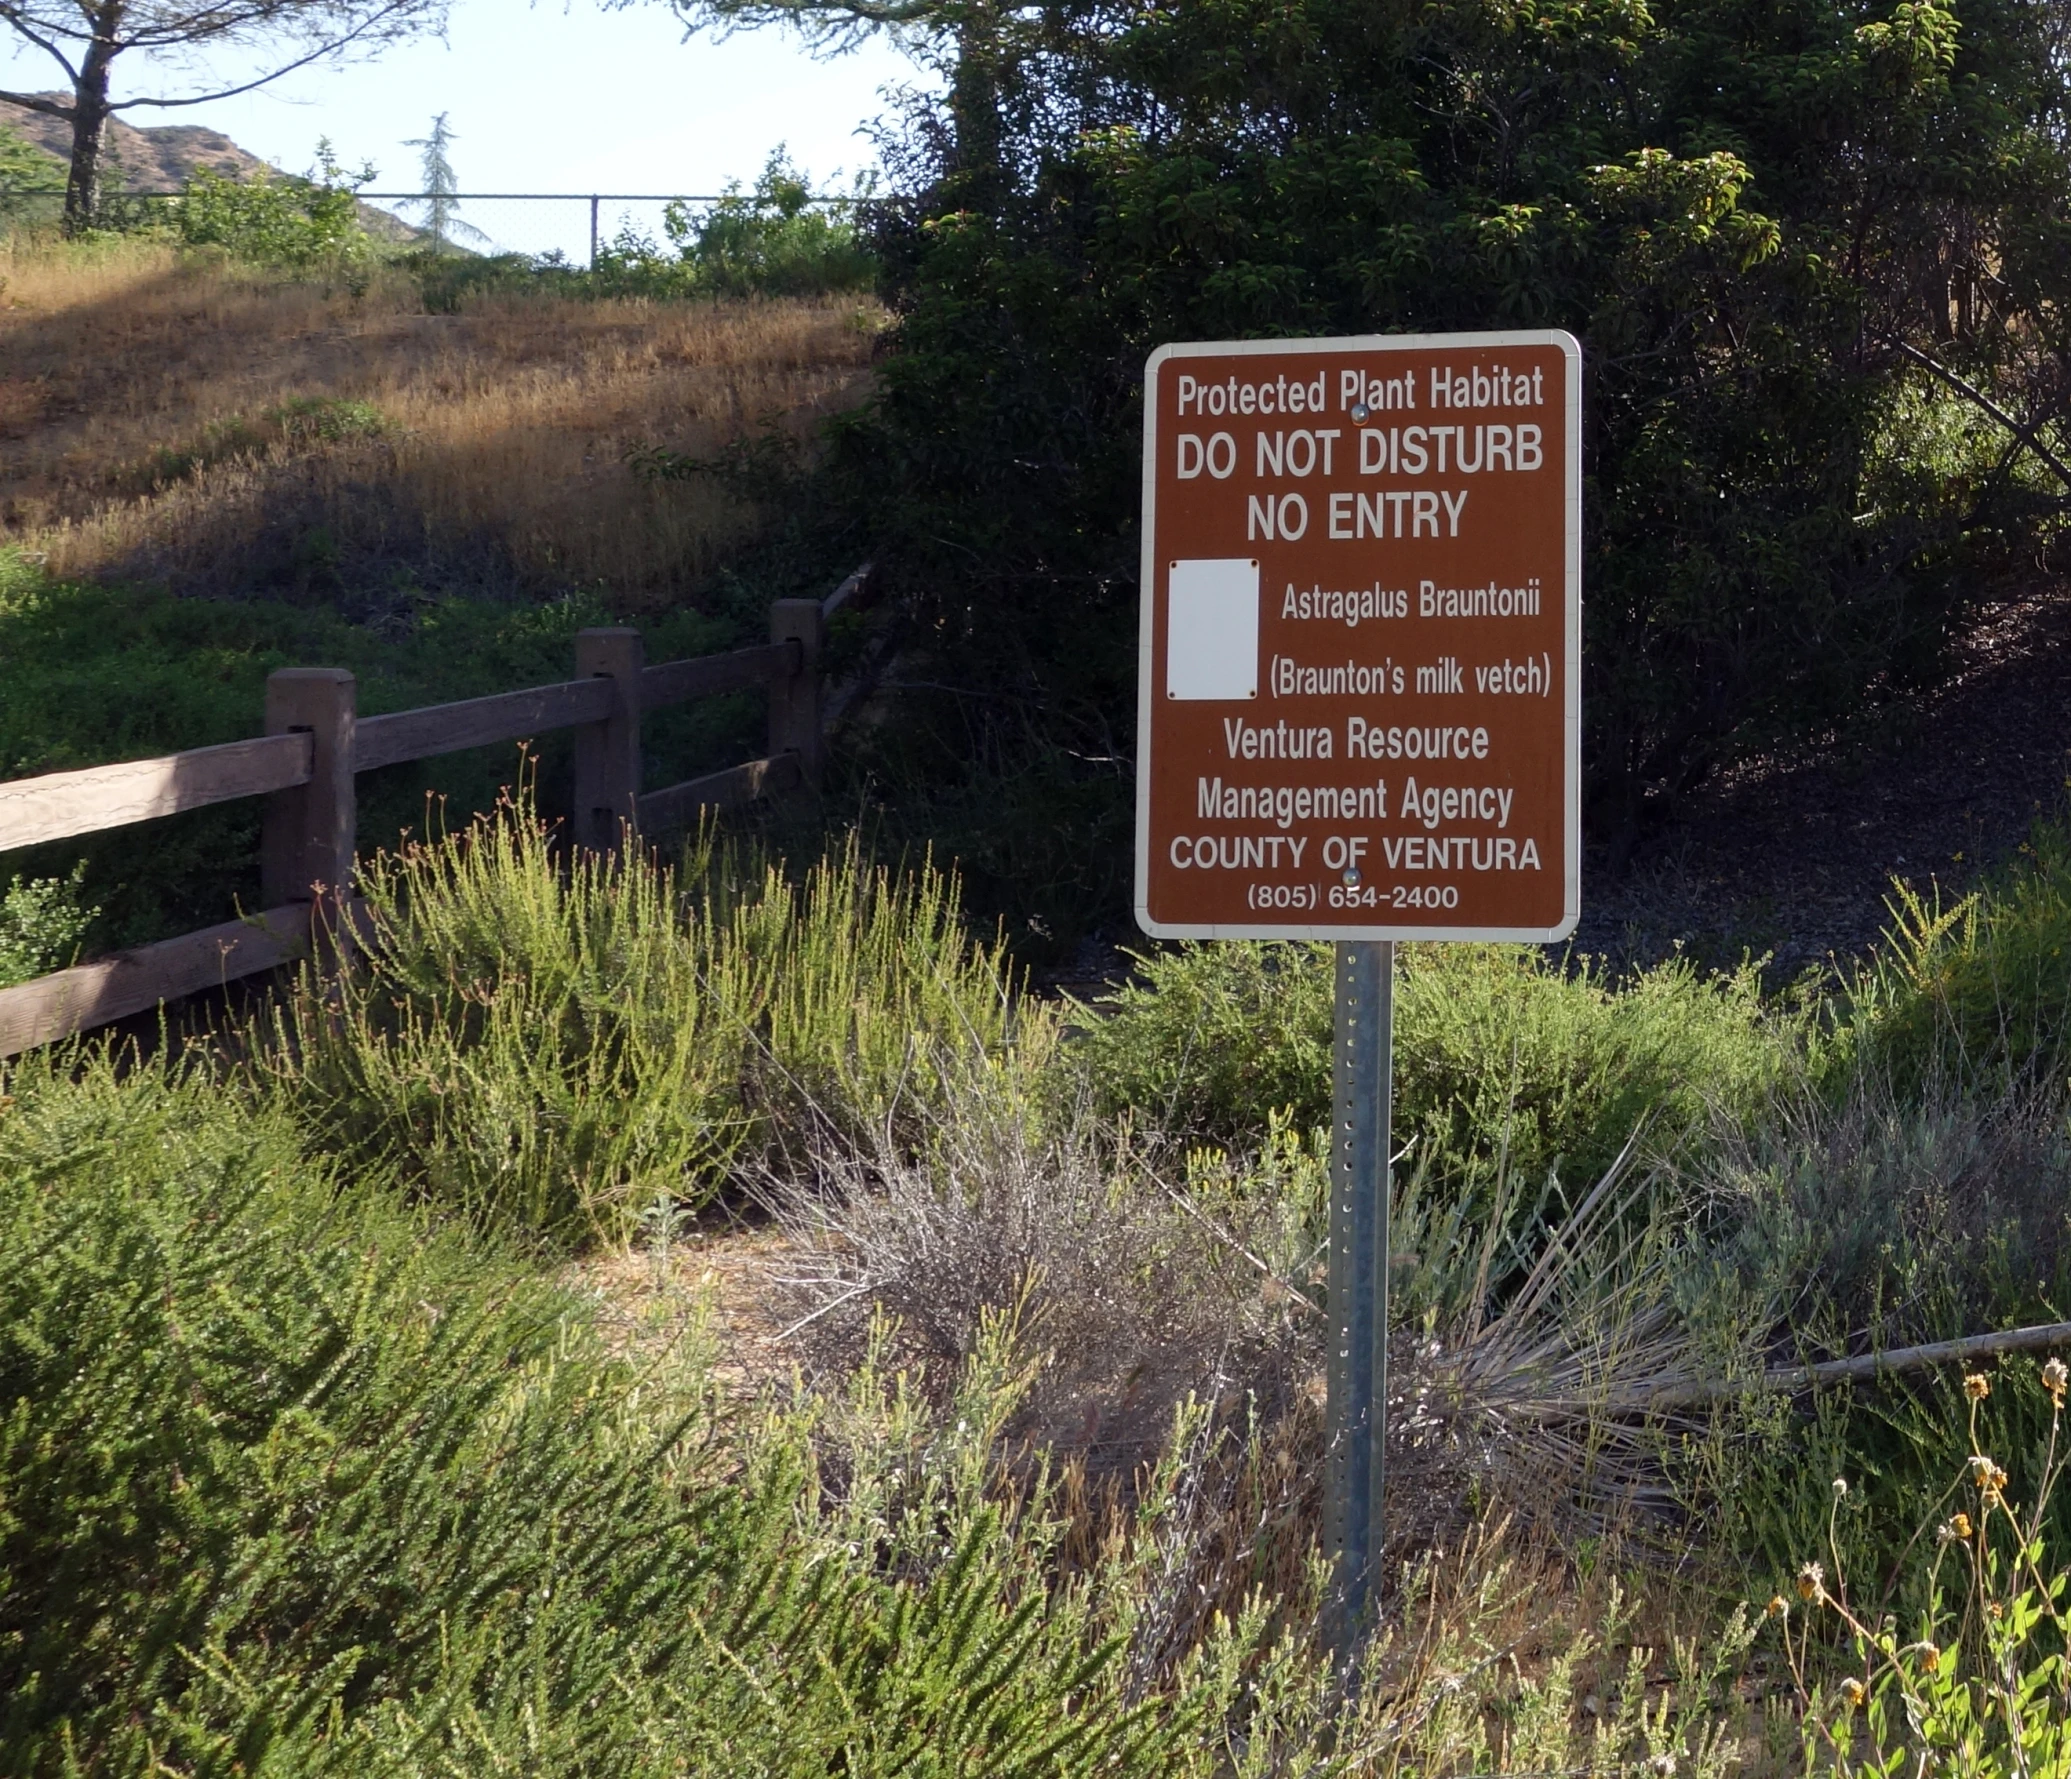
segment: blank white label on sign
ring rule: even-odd
[[[1183,559],[1170,563],[1166,678],[1168,697],[1179,700],[1237,700],[1257,697],[1260,571],[1257,559]]]

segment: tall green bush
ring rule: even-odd
[[[805,177],[790,163],[781,146],[774,151],[748,193],[735,184],[716,203],[701,209],[679,200],[666,207],[663,226],[667,250],[630,227],[602,248],[582,287],[598,295],[740,298],[756,296],[817,296],[869,289],[876,277],[876,260],[859,232],[858,209],[869,193],[866,185],[840,203],[814,203]]]
[[[1395,1129],[1440,1179],[1489,1172],[1499,1161],[1537,1187],[1548,1170],[1584,1186],[1605,1169],[1644,1119],[1664,1145],[1699,1127],[1713,1108],[1749,1109],[1800,1068],[1814,1032],[1802,1011],[1765,1004],[1754,968],[1709,976],[1677,960],[1617,984],[1518,946],[1437,945],[1402,947],[1395,997]],[[1328,947],[1226,942],[1185,946],[1140,960],[1140,978],[1101,1003],[1072,1047],[1100,1100],[1246,1147],[1260,1141],[1278,1110],[1309,1126],[1329,1122],[1333,961]]]
[[[10,230],[29,222],[53,220],[58,213],[67,171],[66,163],[29,142],[16,130],[0,123],[0,231]]]
[[[892,143],[893,183],[913,199],[878,211],[875,239],[898,324],[868,407],[840,421],[831,486],[928,618],[929,672],[909,671],[900,735],[913,790],[984,781],[1030,727],[1077,764],[1077,785],[1123,809],[1134,662],[1142,365],[1161,341],[1564,326],[1584,343],[1585,763],[1592,830],[1617,853],[1642,841],[1656,813],[1736,756],[1825,734],[1892,690],[1932,679],[1971,585],[2017,558],[2061,491],[2001,426],[1946,477],[1923,472],[1923,438],[1949,436],[1962,403],[1894,342],[1929,352],[2019,414],[2053,414],[2067,351],[2055,297],[2066,281],[2065,69],[2040,0],[1753,11],[1714,0],[1670,7],[1465,0],[1379,11],[1365,0],[1210,0],[1176,7],[1059,0],[1030,6],[925,3],[902,12],[903,29],[923,32],[944,76]],[[1127,828],[1059,797],[1059,819],[1106,902],[1091,924],[1122,915]],[[836,33],[863,11],[822,0],[684,0],[695,16],[803,16]]]
[[[474,1220],[563,1243],[622,1237],[656,1196],[698,1204],[738,1169],[753,1169],[786,1148],[799,1157],[821,1133],[884,1129],[931,1100],[941,1046],[999,1056],[1018,1035],[1042,1043],[1041,1014],[1016,1014],[1001,957],[966,935],[953,882],[928,867],[900,876],[867,867],[853,842],[793,883],[775,866],[735,872],[727,860],[695,850],[684,875],[646,855],[557,857],[549,830],[522,797],[460,832],[366,861],[360,880],[372,922],[364,957],[335,974],[311,973],[255,1041],[260,1072],[338,1153],[395,1170],[415,1191]]]
[[[715,296],[807,296],[868,289],[875,279],[876,261],[859,233],[858,212],[870,189],[864,183],[844,202],[815,205],[806,178],[790,163],[781,146],[773,152],[749,193],[734,186],[710,209],[698,213],[680,202],[669,207],[664,229],[704,291]]]
[[[83,938],[99,911],[81,903],[79,894],[84,876],[83,864],[65,878],[12,879],[0,896],[0,989],[70,965],[76,960]]]
[[[569,1299],[429,1232],[309,1159],[286,1120],[147,1068],[125,1080],[104,1060],[74,1082],[61,1067],[18,1067],[0,1113],[0,1660],[0,1764],[13,1773],[282,1770],[281,1743],[320,1744],[336,1717],[423,1692],[502,1645],[518,1660],[592,1640],[597,1657],[621,1662],[670,1587],[656,1558],[680,1545],[683,1509],[629,1471],[617,1414],[596,1388],[599,1362]],[[661,1458],[666,1440],[636,1440]]]

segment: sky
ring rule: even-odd
[[[881,39],[836,59],[815,59],[792,33],[767,30],[685,40],[680,22],[661,4],[605,13],[590,0],[527,6],[523,0],[454,0],[446,38],[404,42],[372,61],[301,71],[245,97],[167,110],[140,108],[122,114],[131,124],[205,124],[290,172],[307,170],[318,138],[328,136],[346,166],[375,163],[378,190],[416,190],[418,150],[406,146],[443,110],[456,139],[449,155],[463,192],[710,193],[753,178],[780,143],[819,189],[874,162],[874,149],[858,127],[888,110],[880,89],[925,81],[923,71]],[[501,245],[536,251],[558,244],[580,256],[588,229],[588,205],[485,205],[461,207]],[[62,83],[62,73],[41,52],[0,45],[0,86],[44,91]],[[116,97],[196,90],[126,57],[117,64]],[[623,219],[654,233],[658,206],[606,206],[601,222],[607,237]],[[226,56],[210,64],[225,86],[256,71],[257,64]]]

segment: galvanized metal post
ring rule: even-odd
[[[1390,1133],[1392,1104],[1392,942],[1338,942],[1335,960],[1334,1105],[1329,1273],[1330,1349],[1328,1375],[1325,1538],[1333,1575],[1325,1617],[1328,1642],[1342,1664],[1349,1664],[1373,1626],[1373,1603],[1382,1551],[1386,1369]]]
[[[594,193],[589,200],[589,249],[588,270],[596,270],[599,246],[599,215],[600,197]]]

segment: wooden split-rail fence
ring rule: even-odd
[[[583,629],[575,639],[574,677],[565,682],[395,713],[358,718],[354,675],[336,668],[282,669],[267,679],[264,736],[154,758],[0,782],[0,854],[252,796],[266,797],[260,846],[262,912],[0,989],[1,1058],[305,957],[326,920],[337,918],[354,875],[357,773],[568,728],[575,732],[571,841],[602,852],[617,847],[626,828],[649,834],[684,826],[705,810],[729,808],[819,781],[829,724],[868,683],[856,681],[829,700],[822,697],[821,652],[827,621],[840,607],[869,597],[872,571],[865,564],[825,600],[789,599],[771,605],[769,642],[723,654],[649,665],[636,628]],[[769,688],[767,755],[657,791],[641,791],[641,713],[760,684]]]

